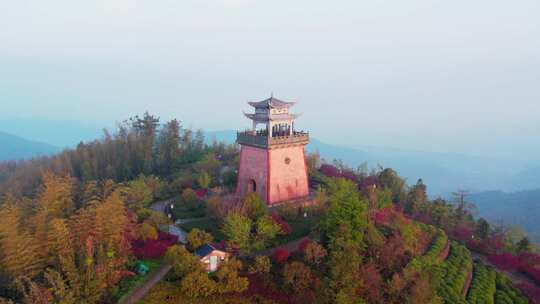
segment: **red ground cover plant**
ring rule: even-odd
[[[391,218],[393,211],[392,207],[388,207],[383,209],[377,210],[372,214],[372,218],[376,224],[387,224]]]
[[[358,274],[359,278],[363,283],[363,287],[360,291],[360,295],[370,303],[381,303],[385,300],[381,300],[384,298],[381,293],[383,289],[383,279],[376,264],[370,263],[362,266],[360,269]]]
[[[493,254],[488,256],[488,261],[494,265],[499,269],[508,271],[509,270],[516,270],[520,268],[521,264],[519,258],[510,253],[504,253],[502,254]]]
[[[504,248],[504,238],[505,238],[503,234],[498,234],[479,240],[476,239],[467,241],[467,247],[473,250],[481,253],[487,255],[497,254],[502,252]]]
[[[527,283],[522,283],[518,285],[518,288],[528,297],[532,304],[540,304],[540,288],[534,286],[534,285]]]
[[[378,180],[377,176],[368,176],[363,179],[362,180],[359,186],[361,191],[369,187],[372,187],[377,185],[378,184]]]
[[[319,169],[320,172],[324,175],[328,177],[337,178],[343,178],[358,183],[358,179],[354,172],[350,170],[345,170],[341,171],[336,167],[330,164],[323,164]]]
[[[321,173],[328,177],[332,177],[337,178],[342,177],[339,175],[341,175],[338,168],[332,165],[328,164],[322,164],[319,170]]]
[[[178,237],[174,235],[164,232],[159,232],[157,240],[150,240],[144,241],[140,239],[133,242],[132,245],[132,250],[135,256],[140,259],[150,258],[154,259],[161,258],[169,247],[177,243]]]
[[[526,252],[519,254],[519,256],[520,260],[528,265],[533,266],[540,266],[540,255],[536,253]]]
[[[528,266],[522,266],[520,270],[526,275],[538,284],[540,285],[540,269]]]
[[[342,178],[355,182],[357,182],[357,178],[353,171],[347,170],[345,170],[341,172],[341,178]]]
[[[498,268],[502,270],[519,271],[527,276],[536,283],[540,285],[540,257],[538,254],[530,253],[523,253],[518,256],[516,256],[510,253],[504,253],[502,254],[495,254],[488,256],[488,260]]]
[[[290,255],[290,251],[285,248],[279,248],[275,250],[272,256],[273,260],[277,263],[283,263],[287,261]]]
[[[467,242],[467,241],[471,240],[474,232],[470,227],[462,226],[458,227],[456,227],[451,233],[451,234],[454,238],[463,242]]]
[[[245,295],[262,297],[266,299],[271,300],[276,303],[287,304],[309,303],[313,303],[315,299],[315,296],[312,290],[309,290],[301,294],[296,294],[294,295],[287,291],[284,291],[275,281],[271,282],[262,278],[258,275],[248,275],[249,284],[248,289],[245,293]]]
[[[199,189],[195,191],[196,194],[198,198],[202,200],[203,199],[205,198],[208,192],[208,189]]]
[[[524,252],[526,253],[521,253],[518,257],[520,261],[520,266],[519,270],[526,275],[535,282],[540,285],[540,255],[535,253]]]

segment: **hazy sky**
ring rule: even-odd
[[[97,125],[107,125],[147,110],[165,119],[177,117],[187,125],[213,130],[242,128],[250,125],[240,112],[249,110],[246,101],[267,98],[272,91],[276,97],[300,102],[295,110],[305,113],[297,124],[324,141],[354,146],[367,145],[504,157],[540,158],[540,0],[407,0],[288,1],[216,0],[145,1],[125,0],[75,1],[71,0],[19,1],[0,0],[0,91],[1,119],[38,118],[71,120]]]

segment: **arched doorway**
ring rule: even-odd
[[[247,191],[248,193],[252,192],[256,192],[257,190],[257,186],[255,180],[251,179],[248,182],[247,189],[248,187]]]

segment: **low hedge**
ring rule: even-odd
[[[490,267],[485,266],[481,263],[475,263],[474,270],[473,279],[467,296],[467,300],[469,304],[494,304],[494,297],[497,288],[496,283],[496,279],[497,273]]]
[[[455,242],[452,242],[449,256],[441,268],[441,277],[442,279],[438,289],[438,293],[445,303],[452,303],[463,304],[467,303],[462,296],[462,291],[470,271],[472,270],[472,261],[470,251],[465,247]]]

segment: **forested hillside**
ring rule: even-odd
[[[254,192],[242,197],[234,196],[239,149],[234,145],[205,141],[203,133],[183,128],[177,119],[162,123],[154,116],[146,114],[126,121],[113,133],[106,132],[102,139],[85,143],[56,155],[27,161],[1,163],[0,169],[0,303],[122,303],[131,297],[157,273],[167,273],[143,298],[142,303],[481,303],[540,303],[540,257],[526,236],[516,237],[505,227],[474,218],[470,204],[461,196],[454,202],[428,198],[426,185],[420,180],[410,185],[390,167],[369,171],[352,169],[340,163],[327,164],[315,153],[307,157],[312,195],[303,201],[286,203],[270,209]],[[230,254],[216,272],[207,274],[195,252],[207,243]],[[186,231],[185,242],[180,239],[173,231]]]

